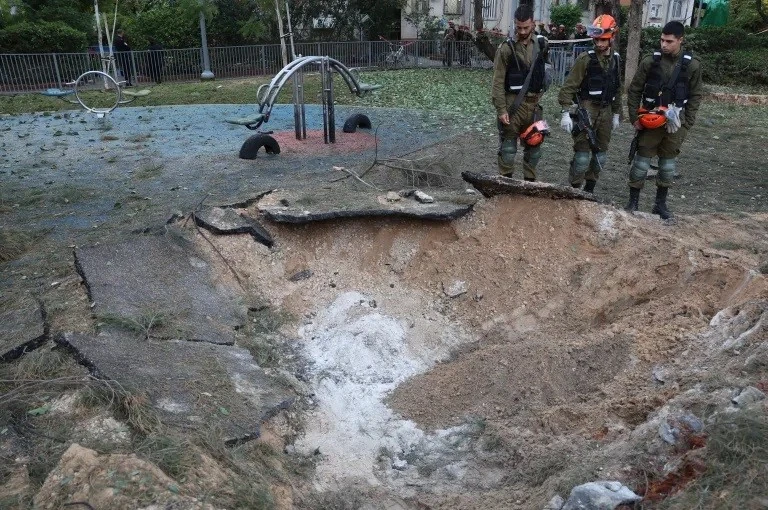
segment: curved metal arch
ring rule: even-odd
[[[295,59],[277,73],[273,78],[268,85],[262,85],[257,91],[257,98],[260,102],[259,107],[259,113],[263,115],[262,119],[250,129],[258,128],[263,123],[268,121],[275,102],[282,88],[293,75],[300,71],[307,65],[321,65],[324,59],[332,69],[339,73],[352,93],[358,96],[362,96],[365,91],[362,89],[360,82],[350,69],[338,60],[329,57],[313,56],[304,56]]]

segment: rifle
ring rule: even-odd
[[[631,165],[632,163],[638,148],[640,130],[636,130],[630,146],[627,162],[628,165]]]
[[[576,97],[577,107],[575,115],[576,119],[576,125],[574,129],[574,135],[577,135],[581,131],[585,132],[591,151],[598,166],[601,173],[603,170],[601,163],[597,155],[600,150],[592,123],[590,115],[587,109],[583,107],[578,94]]]

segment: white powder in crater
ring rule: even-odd
[[[369,305],[369,298],[357,292],[348,292],[341,295],[310,324],[303,327],[300,333],[304,340],[306,355],[314,361],[312,382],[318,407],[308,418],[305,434],[295,445],[298,453],[310,455],[318,449],[322,456],[317,468],[317,485],[319,489],[334,489],[348,482],[361,481],[375,485],[381,482],[374,475],[375,460],[384,449],[395,457],[402,457],[423,441],[425,434],[412,421],[400,419],[383,403],[386,394],[407,378],[425,371],[440,357],[445,356],[453,345],[449,342],[439,352],[422,346],[424,342],[398,320]]]

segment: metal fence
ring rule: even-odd
[[[440,41],[360,41],[356,42],[317,42],[296,44],[296,53],[304,55],[328,55],[348,66],[374,69],[447,67],[445,48]],[[92,50],[83,53],[15,54],[0,54],[0,93],[36,92],[50,88],[62,88],[88,70],[101,70],[102,63],[98,53]],[[134,51],[117,55],[117,65],[126,80],[136,85],[159,82],[198,81],[202,72],[202,52],[200,48],[154,51]],[[281,48],[279,44],[209,48],[211,69],[217,78],[244,78],[276,74],[282,67]],[[493,64],[470,42],[456,41],[452,50],[451,68],[490,68]],[[555,69],[555,83],[561,83],[580,48],[553,44],[550,53]]]

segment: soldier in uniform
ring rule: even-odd
[[[694,124],[703,94],[701,64],[698,58],[682,48],[684,36],[684,25],[673,20],[663,27],[660,41],[661,49],[643,59],[628,89],[627,100],[629,119],[637,131],[637,151],[632,162],[629,181],[630,199],[624,210],[633,212],[638,210],[640,193],[644,185],[651,162],[651,158],[658,157],[658,172],[656,178],[657,191],[652,212],[665,220],[671,218],[672,214],[667,205],[668,190],[673,183],[677,156],[688,132]]]
[[[596,18],[591,26],[586,29],[588,35],[594,40],[594,49],[580,53],[558,94],[558,101],[562,108],[561,129],[573,134],[574,154],[570,167],[570,182],[573,187],[580,188],[584,182],[584,191],[593,193],[601,169],[605,162],[612,131],[619,126],[622,106],[621,101],[620,64],[619,53],[612,50],[612,43],[618,28],[615,19],[609,15],[601,15]],[[597,151],[591,147],[585,130],[575,130],[572,116],[574,97],[578,97],[578,103],[588,112],[598,147]]]
[[[532,129],[540,116],[539,100],[547,85],[545,64],[548,58],[549,47],[546,37],[534,35],[534,26],[533,11],[529,5],[523,4],[516,9],[514,17],[515,34],[498,47],[495,56],[491,95],[497,116],[500,138],[500,145],[498,153],[498,168],[501,175],[511,177],[514,170],[514,161],[517,151],[517,139],[523,135],[521,142],[523,146],[523,172],[525,181],[536,181],[536,167],[541,157],[541,133],[533,133]]]

